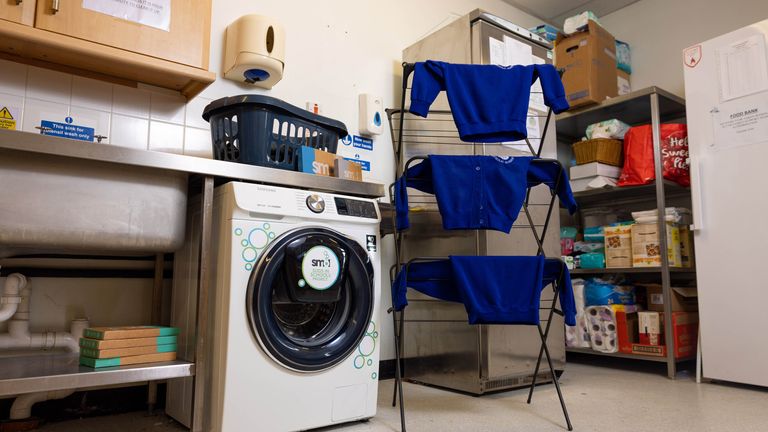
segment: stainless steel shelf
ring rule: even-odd
[[[586,206],[592,204],[604,204],[608,202],[614,203],[620,201],[634,201],[642,199],[652,200],[656,200],[656,185],[652,183],[647,185],[622,187],[599,189],[576,192],[573,194],[580,206]],[[667,198],[682,197],[690,197],[690,188],[681,186],[676,183],[664,179],[665,194]]]
[[[570,347],[566,348],[566,353],[575,353],[593,355],[608,357],[634,359],[662,363],[667,363],[667,357],[660,357],[645,355],[625,353],[620,352],[614,353],[606,353],[600,352],[587,348],[571,348]],[[682,362],[694,359],[694,357],[675,358],[675,362]]]
[[[650,95],[656,93],[659,97],[659,111],[662,122],[685,117],[685,103],[683,99],[671,93],[657,87],[649,87],[628,94],[609,99],[601,103],[569,111],[556,116],[557,133],[560,140],[564,136],[568,137],[574,142],[584,135],[587,126],[600,121],[615,118],[631,125],[651,124],[651,108]]]
[[[113,145],[80,141],[11,130],[0,130],[0,158],[3,151],[14,151],[127,165],[212,176],[221,178],[333,192],[352,195],[376,198],[385,196],[384,185],[377,183],[361,182],[291,171],[168,153],[126,148]]]
[[[79,365],[79,355],[69,354],[58,354],[0,358],[0,397],[6,397],[25,393],[111,385],[187,377],[193,376],[195,367],[193,363],[182,361],[177,361],[105,368],[95,369]]]
[[[606,274],[629,273],[655,273],[659,274],[663,271],[661,267],[635,267],[633,268],[612,268],[590,269],[578,269],[570,270],[570,275],[591,275]],[[694,273],[696,272],[695,268],[684,268],[672,267],[668,270],[672,273]]]

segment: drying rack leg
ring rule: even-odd
[[[566,406],[555,370],[553,366],[548,348],[546,344],[546,337],[540,326],[537,326],[538,330],[542,343],[542,347],[550,370],[552,374],[553,380],[563,412],[567,425],[567,429],[571,432],[573,429],[568,413]]]
[[[539,370],[546,343],[544,342],[540,348],[531,385],[529,391],[527,402],[529,404],[531,403],[534,390],[536,383]],[[554,295],[549,313],[546,327],[544,333],[544,338],[546,342],[548,338],[559,295],[559,287],[555,285]],[[553,370],[553,379],[556,379],[556,377]]]
[[[393,406],[396,406],[396,400],[399,396],[399,408],[401,427],[401,432],[406,432],[405,415],[402,380],[401,367],[400,338],[401,334],[398,334],[397,313],[392,309],[390,309],[393,315],[393,326],[395,345],[395,354],[396,358],[395,369],[395,386],[393,394]],[[402,323],[403,318],[401,314],[400,320]]]

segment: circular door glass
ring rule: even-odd
[[[356,242],[335,231],[319,227],[301,229],[289,232],[276,239],[261,256],[250,278],[247,293],[247,310],[252,330],[264,350],[281,365],[296,371],[309,372],[327,369],[346,359],[354,350],[363,337],[371,317],[373,306],[373,269],[366,250]]]

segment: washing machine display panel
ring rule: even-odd
[[[286,233],[274,240],[258,260],[251,275],[247,292],[247,310],[253,332],[264,350],[281,365],[296,371],[309,372],[327,369],[345,360],[355,350],[366,333],[373,309],[373,268],[365,248],[353,240],[333,230],[318,227],[297,229]]]

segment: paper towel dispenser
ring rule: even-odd
[[[285,60],[285,32],[282,26],[271,18],[255,14],[242,16],[227,27],[226,34],[224,64],[223,70],[225,78],[254,85],[263,88],[270,89],[282,79]]]

